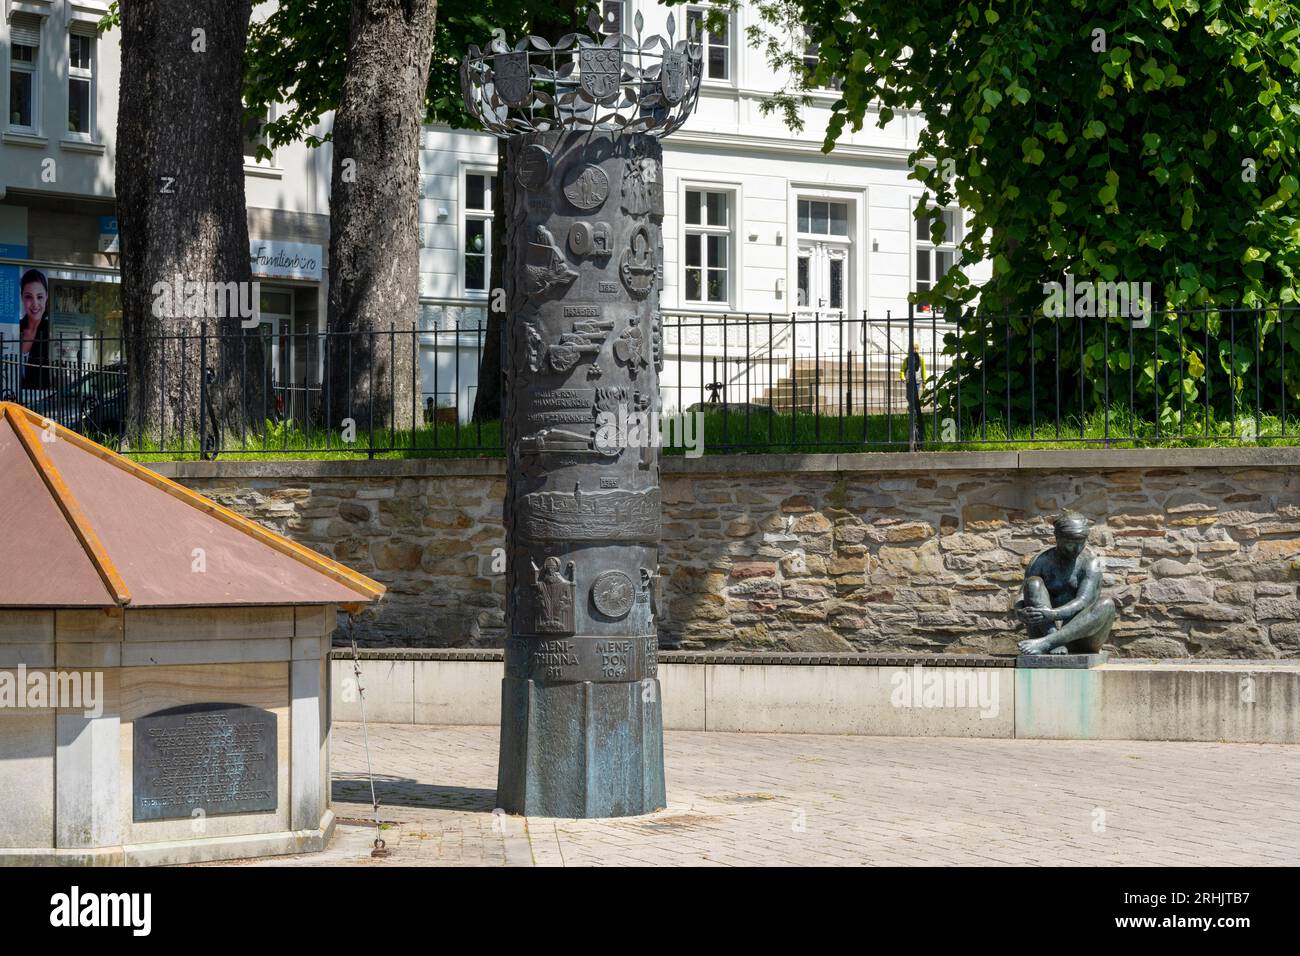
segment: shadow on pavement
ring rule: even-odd
[[[376,798],[381,806],[400,806],[490,813],[496,806],[496,790],[437,785],[406,778],[377,774],[374,778]],[[365,775],[335,775],[332,787],[332,799],[336,802],[357,803],[369,805],[371,801],[369,781]]]

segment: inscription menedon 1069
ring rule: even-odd
[[[276,810],[277,804],[277,727],[275,714],[255,707],[215,703],[187,705],[160,711],[135,719],[133,737],[133,817],[135,821],[187,818],[199,811],[208,816]]]

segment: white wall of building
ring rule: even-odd
[[[0,129],[0,186],[10,189],[77,197],[114,198],[115,146],[120,65],[120,32],[115,29],[93,38],[93,90],[91,131],[83,134],[68,131],[69,33],[90,31],[109,10],[108,0],[4,0],[4,17],[0,25],[0,67],[3,71],[4,105],[7,113],[15,58],[14,24],[34,16],[39,23],[39,49],[32,67],[37,105],[33,127],[22,126],[6,115]],[[273,160],[246,164],[246,200],[249,207],[328,215],[331,144],[313,149],[300,142],[275,149]],[[319,135],[328,131],[333,119],[328,113],[313,131]],[[253,17],[265,17],[273,8],[259,5]]]
[[[5,0],[1,62],[5,82],[4,121],[0,126],[0,184],[8,188],[82,196],[109,197],[113,196],[113,165],[120,61],[116,32],[92,40],[91,82],[94,93],[89,134],[69,131],[69,34],[89,35],[108,8],[107,0]],[[30,65],[36,105],[29,124],[22,123],[23,116],[10,114],[10,88],[15,71]],[[31,63],[19,58],[11,38],[11,25],[19,24],[25,41],[31,23],[37,24],[38,44]]]

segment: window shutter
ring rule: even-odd
[[[11,43],[14,44],[35,47],[39,46],[42,17],[33,14],[17,12],[11,14],[10,27]]]
[[[92,22],[80,20],[73,20],[69,25],[69,32],[73,34],[84,36],[94,39],[98,37],[98,32],[96,24]]]

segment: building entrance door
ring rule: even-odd
[[[296,347],[293,332],[293,290],[275,291],[263,290],[260,296],[260,315],[259,332],[262,337],[267,365],[268,411],[277,421],[294,415],[293,374]]]
[[[848,242],[800,241],[797,269],[798,310],[822,313],[843,313],[847,306],[848,262]]]
[[[848,241],[811,240],[800,239],[797,258],[796,305],[797,318],[795,343],[798,356],[810,356],[815,352],[822,356],[838,356],[842,336],[847,333],[849,282],[850,245]]]

